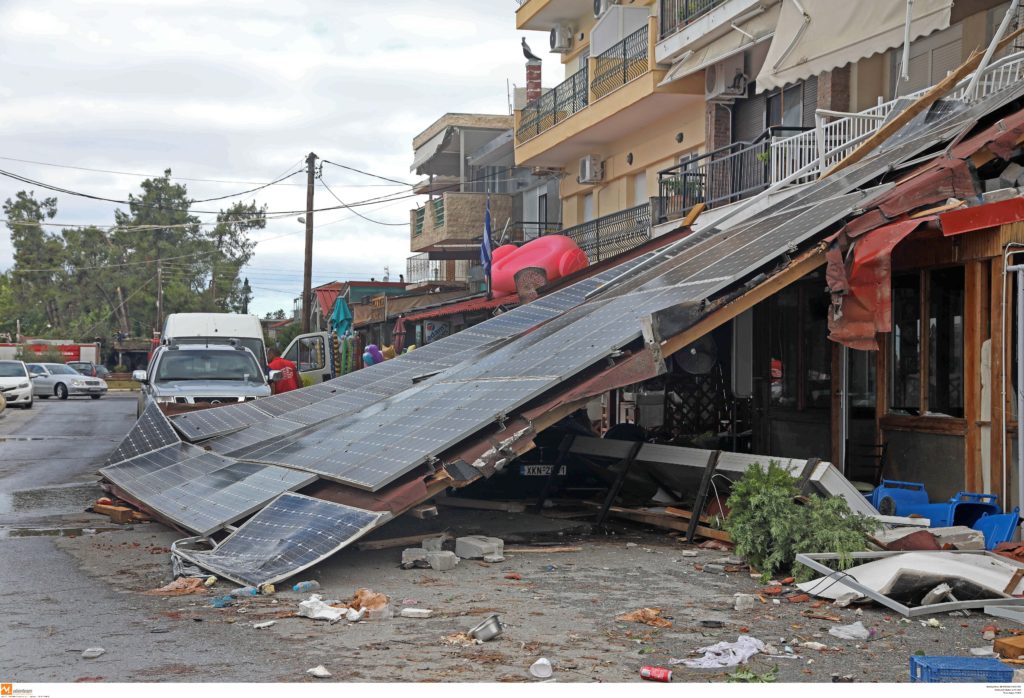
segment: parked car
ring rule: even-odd
[[[25,363],[19,360],[2,360],[0,364],[0,395],[9,406],[20,406],[30,410],[33,405],[33,388],[28,368]]]
[[[80,395],[87,395],[94,399],[98,399],[109,390],[106,382],[102,379],[85,376],[74,369],[64,364],[46,363],[27,364],[31,376],[34,395],[44,399],[54,396],[65,401],[69,396]]]
[[[157,403],[164,412],[175,412],[253,400],[271,395],[271,388],[262,366],[247,347],[211,344],[182,345],[170,344],[156,348],[147,371],[134,371],[132,377],[141,384],[138,411],[139,416],[151,402]],[[271,371],[270,381],[276,380],[281,372]]]
[[[65,364],[71,367],[80,373],[86,376],[96,377],[105,379],[111,372],[105,367],[92,362],[82,361],[70,361]]]

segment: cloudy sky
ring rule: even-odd
[[[523,85],[524,64],[514,23],[515,0],[472,0],[355,2],[351,0],[2,0],[0,12],[0,168],[77,191],[123,200],[145,178],[171,168],[197,199],[238,192],[297,169],[307,153],[410,183],[411,138],[445,112],[508,113],[506,82]],[[403,226],[374,225],[344,210],[316,215],[313,284],[339,279],[381,278],[386,265],[396,279],[409,255],[408,213],[414,198],[358,209],[373,219]],[[292,217],[273,221],[257,235],[256,257],[246,272],[255,291],[254,313],[286,308],[301,289],[303,227]],[[402,188],[326,165],[323,178],[345,202],[402,192]],[[59,194],[57,223],[110,225],[115,205]],[[304,174],[255,194],[275,212],[305,207]],[[554,55],[545,53],[545,84],[558,81],[562,71]],[[10,241],[6,229],[0,234],[0,271],[12,265]],[[0,176],[0,202],[25,186]],[[327,192],[317,189],[317,207],[335,204]],[[547,37],[526,33],[538,54]]]

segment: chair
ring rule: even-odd
[[[870,493],[881,482],[886,464],[887,452],[887,443],[853,443],[847,442],[845,472],[847,478],[860,493]]]

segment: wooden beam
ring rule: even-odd
[[[706,203],[699,203],[694,205],[682,220],[679,227],[691,227],[693,224],[706,208]]]
[[[435,497],[436,504],[446,507],[481,510],[500,511],[512,513],[522,513],[526,511],[526,505],[521,502],[507,502],[464,498],[446,497]]]
[[[678,351],[786,287],[812,271],[825,264],[825,245],[822,244],[800,257],[783,270],[734,300],[714,310],[707,316],[684,331],[662,342],[662,355],[667,356]]]
[[[357,543],[356,548],[361,551],[368,551],[410,546],[415,545],[417,546],[426,538],[442,535],[442,532],[424,532],[417,535],[399,537],[386,539],[370,540],[365,540]]]
[[[915,117],[930,107],[954,88],[958,83],[976,70],[983,57],[983,53],[976,49],[962,65],[950,73],[942,80],[927,91],[906,109],[889,122],[883,125],[851,153],[825,173],[822,177],[827,177],[861,160],[877,147],[883,143]],[[1024,32],[1024,26],[1011,33],[998,44],[996,54],[1008,46]]]
[[[621,518],[665,529],[680,531],[685,533],[689,526],[689,522],[679,517],[666,514],[613,506],[609,511],[611,515]],[[703,537],[731,543],[731,538],[726,532],[699,525],[696,530],[696,534]]]

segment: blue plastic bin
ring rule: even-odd
[[[927,683],[1012,683],[1014,669],[994,658],[949,656],[910,656],[910,681]]]

